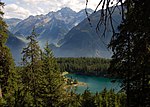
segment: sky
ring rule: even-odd
[[[35,16],[36,15],[46,14],[52,11],[56,11],[59,10],[64,7],[68,7],[72,9],[77,12],[81,10],[81,9],[85,9],[86,1],[87,0],[0,0],[5,3],[4,12],[5,12],[4,17],[5,18],[17,18],[24,19],[30,16],[31,15]],[[99,0],[89,0],[88,7],[89,8],[93,9],[93,11],[99,2]]]

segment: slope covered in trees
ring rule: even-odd
[[[111,74],[119,74],[118,76],[124,78],[123,85],[126,95],[118,93],[114,93],[113,90],[107,91],[105,90],[102,92],[94,95],[87,90],[83,94],[79,95],[72,92],[67,93],[63,88],[63,79],[60,72],[55,59],[52,54],[47,44],[44,51],[42,52],[39,47],[36,40],[36,34],[33,29],[32,34],[28,37],[29,41],[28,45],[23,50],[22,66],[16,70],[11,54],[9,50],[5,45],[7,38],[7,28],[2,16],[3,12],[0,10],[0,88],[1,92],[0,101],[0,106],[5,107],[33,107],[37,106],[58,107],[106,107],[149,107],[150,103],[150,65],[150,42],[149,33],[150,18],[149,14],[150,6],[149,7],[150,0],[126,0],[124,4],[122,0],[117,1],[125,8],[125,18],[123,15],[123,20],[119,28],[119,33],[114,33],[110,46],[112,48],[114,55],[113,55],[110,67]],[[84,61],[84,57],[80,63],[79,62],[80,60],[76,61],[76,60],[70,58],[70,62],[66,60],[67,64],[66,69],[73,71],[73,67],[76,69],[80,65],[73,66],[68,64],[76,62],[82,65],[83,66],[80,70],[82,69],[89,73],[91,73],[90,71],[94,69],[94,67],[90,67],[91,63],[89,62],[95,63],[86,58],[87,65],[82,64]],[[108,12],[110,16],[109,17],[111,20],[111,13],[108,7],[105,12]],[[5,5],[0,1],[0,8]],[[108,0],[107,4],[111,2]],[[104,19],[104,12],[102,16]],[[62,67],[63,70],[65,63]],[[104,0],[104,6],[106,1]],[[108,18],[106,13],[106,18]]]
[[[18,71],[20,74],[20,82],[22,86],[20,90],[21,92],[20,94],[19,92],[20,100],[19,98],[15,104],[15,105],[24,107],[25,106],[46,106],[55,107],[60,105],[63,99],[62,96],[63,96],[65,91],[63,88],[63,78],[60,73],[55,59],[52,54],[50,49],[48,47],[48,43],[46,46],[43,52],[41,50],[39,46],[38,47],[38,42],[36,41],[37,35],[33,28],[32,34],[29,36],[28,37],[29,42],[27,46],[24,48],[22,52],[23,56],[22,61],[22,65]]]
[[[124,102],[126,97],[125,94],[121,93],[116,93],[112,90],[108,91],[105,89],[101,92],[93,95],[88,89],[82,94],[76,94],[72,91],[66,92],[64,88],[64,81],[60,72],[59,71],[59,67],[57,64],[58,59],[57,58],[57,62],[48,46],[48,42],[46,45],[44,49],[44,51],[41,51],[37,43],[36,38],[36,34],[33,28],[32,34],[28,37],[29,41],[28,45],[24,48],[22,52],[23,56],[22,61],[22,66],[18,67],[19,68],[14,71],[17,73],[17,79],[15,76],[13,79],[10,76],[9,79],[12,79],[11,84],[12,87],[12,85],[17,86],[17,89],[12,88],[7,92],[15,92],[8,95],[7,93],[5,97],[2,96],[1,99],[0,105],[3,107],[7,106],[10,107],[39,107],[37,106],[44,107],[96,107],[108,107],[112,106],[119,107],[124,107]],[[88,61],[89,63],[88,64],[96,63],[100,61],[107,64],[109,60],[102,59],[98,59],[94,61],[94,58],[77,58],[79,59],[70,59],[71,63],[72,61],[78,62],[78,60],[82,62],[81,64],[84,63],[80,60],[83,60],[84,62]],[[2,99],[6,97],[7,98],[3,104]],[[70,61],[67,58],[66,61]],[[8,86],[4,86],[5,89]],[[18,82],[15,81],[16,78]],[[18,83],[16,84],[12,84],[13,83]]]
[[[3,14],[2,9],[4,5],[4,3],[0,2],[0,92],[1,90],[0,95],[1,93],[0,100],[0,106],[3,105],[4,105],[7,103],[8,107],[9,106],[14,102],[15,94],[16,90],[17,92],[18,86],[18,80],[17,80],[18,78],[13,59],[9,49],[6,45],[7,37],[8,39],[7,30],[7,26],[3,19]],[[12,97],[9,97],[10,96]]]
[[[88,90],[85,90],[83,94],[75,94],[72,92],[70,93],[70,97],[67,102],[64,103],[66,103],[65,106],[62,107],[126,107],[125,105],[126,95],[123,93],[116,93],[112,90],[109,90],[109,91],[105,89],[102,92],[94,94],[91,93],[90,90],[86,89]]]
[[[67,72],[80,74],[91,75],[102,76],[106,76],[107,74],[108,66],[109,68],[110,59],[98,58],[91,58],[81,57],[79,58],[57,58],[57,62],[60,68],[61,72],[67,71]]]

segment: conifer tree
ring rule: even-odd
[[[63,85],[64,82],[62,76],[60,72],[56,61],[48,45],[48,43],[47,43],[44,49],[44,52],[42,54],[42,62],[43,64],[42,69],[43,71],[42,76],[43,74],[41,89],[39,92],[44,99],[43,101],[46,106],[55,107],[60,106],[60,105],[63,100],[63,96],[64,92]]]
[[[82,101],[82,107],[96,107],[95,102],[94,104],[94,99],[92,98],[94,98],[89,90],[90,89],[86,89],[82,95],[83,100]]]
[[[118,34],[114,35],[114,37],[111,42],[110,45],[112,48],[114,54],[112,58],[110,69],[113,73],[115,72],[121,77],[124,79],[123,84],[123,88],[125,89],[127,96],[127,106],[141,106],[146,107],[144,106],[150,105],[150,92],[147,90],[150,90],[150,86],[149,82],[150,78],[150,49],[149,51],[150,43],[150,33],[149,31],[150,21],[149,19],[150,15],[148,12],[150,9],[149,5],[150,1],[149,0],[145,0],[143,1],[139,0],[133,1],[134,0],[129,0],[125,2],[125,7],[127,10],[126,14],[126,18],[123,21],[119,27],[120,32]]]
[[[25,96],[24,100],[24,104],[26,104],[26,106],[39,106],[41,103],[42,102],[40,98],[39,99],[38,88],[40,83],[40,79],[42,70],[41,65],[41,57],[40,55],[41,51],[37,41],[36,42],[37,33],[36,35],[35,30],[33,27],[32,34],[26,38],[29,40],[28,46],[23,49],[22,54],[23,55],[22,62],[23,67],[22,72],[22,82],[24,85],[24,92]]]
[[[15,104],[15,100],[16,100],[14,95],[18,87],[17,83],[16,79],[17,81],[17,74],[15,70],[15,66],[14,61],[10,52],[9,48],[5,45],[8,37],[8,33],[7,26],[3,19],[3,15],[4,13],[2,11],[3,6],[4,8],[4,3],[0,1],[0,87],[1,92],[0,95],[1,93],[0,100],[0,107],[1,105],[6,106],[10,106]]]

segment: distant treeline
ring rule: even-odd
[[[91,58],[87,57],[89,58],[85,57],[75,58],[70,57],[68,58],[57,58],[57,62],[60,67],[61,72],[66,71],[71,73],[84,74],[89,75],[104,76],[107,74],[107,71],[109,67],[110,59],[98,58],[93,58],[89,57]]]

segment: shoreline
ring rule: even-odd
[[[62,76],[64,76],[70,73],[66,71],[62,73]]]
[[[81,73],[77,73],[69,72],[66,71],[61,74],[64,76],[68,74],[73,74],[87,76],[91,76],[104,78],[115,79],[123,79],[118,77],[118,78],[115,76],[111,76],[107,74],[101,75],[94,75]]]
[[[64,87],[64,89],[75,87],[82,86],[87,86],[87,84],[83,82],[78,82],[77,84],[73,84],[69,85],[66,84]]]
[[[66,83],[66,85],[64,87],[65,89],[71,87],[83,86],[87,86],[87,83],[79,81],[76,82],[78,83],[73,83],[74,79],[73,81],[72,79],[70,84],[67,84],[67,83],[70,78],[65,77],[65,75],[69,74],[69,72],[64,72],[63,71],[62,76],[64,76],[64,80]]]

